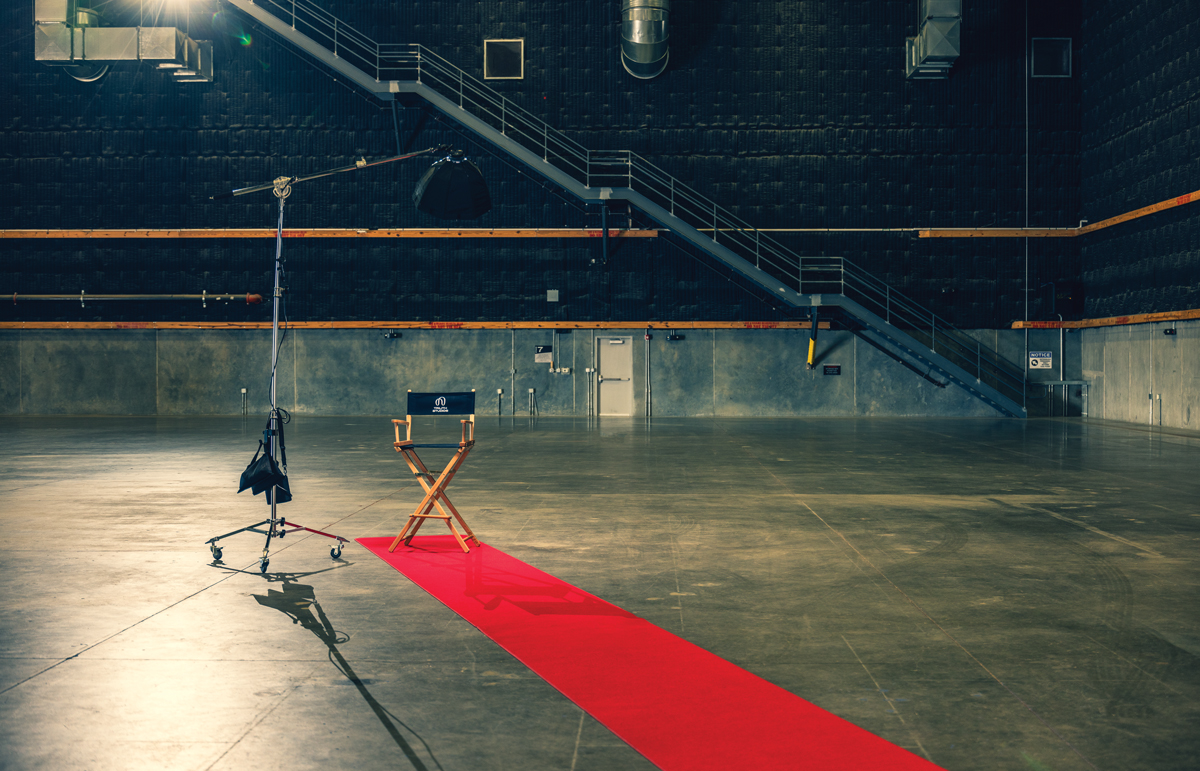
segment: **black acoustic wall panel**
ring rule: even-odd
[[[1121,3],[1088,1],[1086,7],[1081,63],[1084,71],[1082,188],[1084,216],[1093,222],[1200,190],[1200,57],[1195,46],[1200,37],[1200,4],[1193,2],[1169,3]],[[1100,231],[1081,239],[1088,315],[1096,317],[1200,308],[1200,204],[1193,203]]]
[[[405,3],[363,0],[326,4],[332,12],[380,42],[419,42],[481,77],[484,38],[524,38],[525,78],[490,85],[591,148],[633,149],[760,228],[1070,227],[1079,221],[1079,78],[1025,82],[1025,3],[975,1],[964,6],[963,51],[949,82],[906,82],[902,40],[915,29],[915,0],[861,3],[697,0],[673,13],[671,66],[652,82],[630,78],[619,65],[619,0],[520,2],[445,0]],[[290,173],[303,173],[448,141],[463,147],[480,162],[496,205],[478,224],[483,227],[599,227],[598,211],[572,202],[418,105],[400,108],[398,138],[390,108],[347,87],[227,6],[191,12],[190,35],[216,41],[216,82],[185,87],[148,68],[120,67],[98,84],[79,84],[34,61],[27,37],[28,7],[0,9],[4,37],[0,97],[13,107],[0,117],[0,223],[5,227],[73,228],[272,227],[277,211],[270,195],[210,203],[208,195]],[[599,241],[287,241],[292,318],[579,319],[775,318],[782,315],[756,292],[672,240],[620,242],[607,265],[599,263]],[[845,256],[961,326],[1001,326],[1014,319],[1045,314],[1036,286],[1079,277],[1079,253],[1074,241],[919,239],[909,233],[809,233],[777,234],[803,254]],[[247,241],[178,244],[0,242],[0,292],[100,291],[93,286],[119,286],[125,292],[269,291],[270,242]],[[407,198],[424,167],[410,162],[298,185],[286,213],[290,227],[409,227],[441,224],[414,210]],[[1078,2],[1042,9],[1028,20],[1030,36],[1079,36]],[[212,318],[213,310],[124,307],[123,316]],[[52,312],[32,305],[6,309],[9,318]],[[564,303],[545,304],[546,288],[564,291]],[[225,312],[238,319],[261,311],[244,308]],[[76,309],[58,308],[61,317],[79,317]]]

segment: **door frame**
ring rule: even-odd
[[[593,355],[595,376],[597,380],[595,395],[595,414],[599,417],[631,417],[635,414],[637,407],[637,402],[633,385],[634,375],[633,336],[621,334],[606,334],[593,336]],[[599,340],[622,339],[625,345],[629,345],[630,357],[629,388],[629,413],[601,413],[603,405],[600,393],[601,384],[599,380],[601,376],[600,367]]]

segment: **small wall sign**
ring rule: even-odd
[[[841,364],[829,364],[827,365],[823,365],[823,374],[826,376],[836,376],[841,374]]]
[[[549,345],[542,346],[535,346],[535,363],[553,363],[553,347]]]
[[[1029,369],[1053,369],[1053,353],[1050,351],[1029,351]]]

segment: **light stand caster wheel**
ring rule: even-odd
[[[337,559],[341,557],[342,551],[342,546],[339,544],[338,546],[331,548],[330,553],[332,559]]]
[[[269,563],[269,559],[265,558],[261,560],[260,567],[260,572],[264,574],[267,572],[268,567]]]
[[[211,547],[212,556],[215,561],[221,561],[223,554],[223,550],[214,543]]]

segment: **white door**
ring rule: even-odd
[[[596,346],[598,390],[597,414],[613,416],[631,416],[633,412],[632,361],[632,337],[596,337]]]

